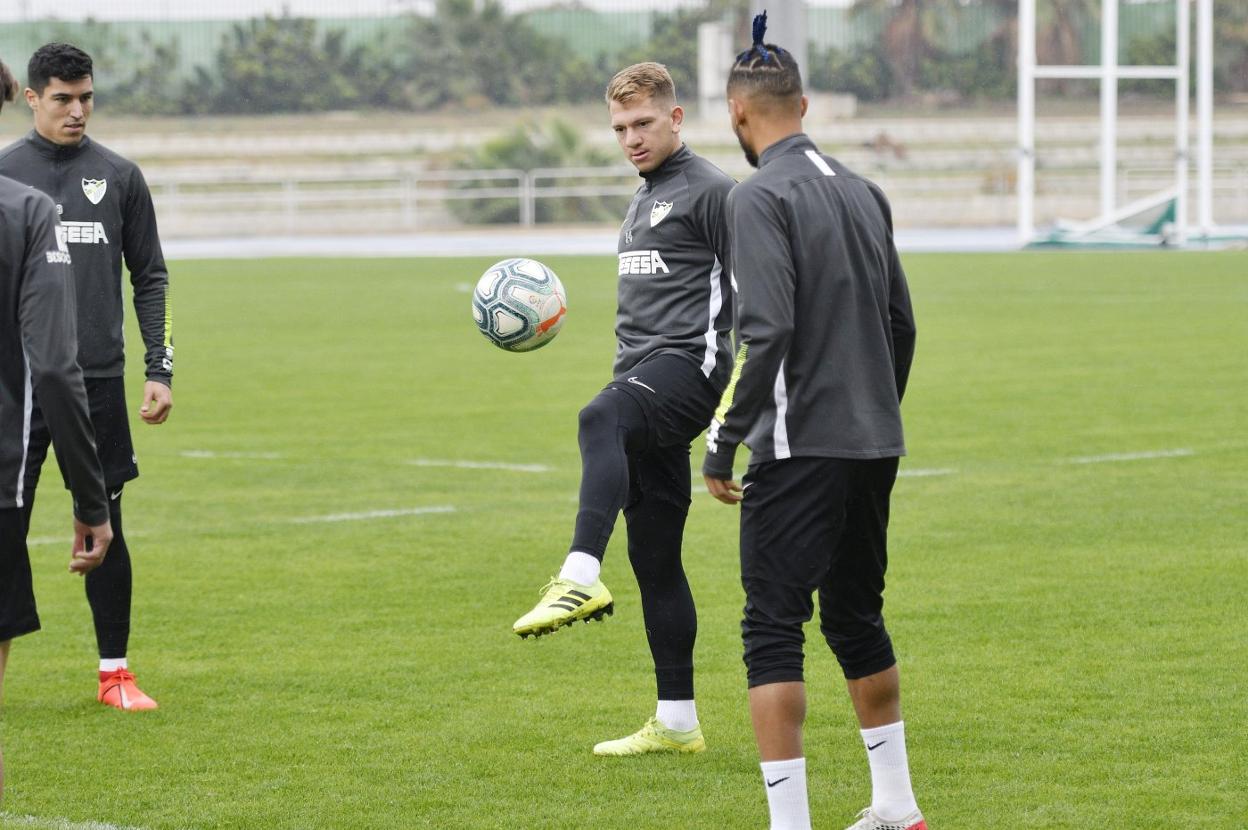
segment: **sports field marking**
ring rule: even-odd
[[[464,469],[502,470],[506,471],[532,473],[543,473],[550,472],[554,469],[548,465],[486,461],[454,460],[424,459],[415,459],[407,462],[409,465],[421,467],[438,467]]]
[[[61,545],[70,546],[73,541],[73,537],[68,535],[63,536],[28,537],[26,546],[31,547],[47,545]],[[127,530],[125,534],[127,539],[134,538],[140,538],[150,534],[145,531],[131,531]]]
[[[274,460],[283,458],[282,453],[270,452],[215,451],[205,450],[187,450],[179,453],[180,457],[200,459],[236,459],[259,460]]]
[[[19,816],[6,813],[0,813],[0,821],[6,827],[15,827],[38,828],[42,830],[143,830],[138,828],[92,821],[82,822],[75,822],[62,818],[41,818],[27,815]]]
[[[1163,450],[1120,453],[1116,453],[1079,457],[1069,459],[1063,463],[1076,464],[1091,464],[1143,460],[1163,458],[1186,457],[1196,455],[1193,450],[1186,448],[1176,448]]]
[[[933,477],[953,475],[958,471],[952,468],[917,468],[915,469],[902,469],[898,471],[898,477],[913,477],[917,478],[924,477]]]
[[[376,510],[359,512],[332,514],[323,516],[303,517],[289,519],[290,523],[301,524],[345,522],[420,515],[453,513],[457,509],[453,506],[439,506]]]

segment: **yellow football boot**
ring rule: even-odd
[[[612,595],[600,580],[589,586],[582,585],[565,579],[553,578],[541,590],[542,598],[532,610],[518,619],[513,625],[513,631],[522,638],[547,634],[577,621],[602,620],[603,616],[613,614],[614,607]]]
[[[705,742],[699,725],[688,731],[678,731],[667,728],[656,718],[652,716],[638,732],[623,738],[602,742],[594,746],[593,753],[599,756],[627,756],[658,752],[671,753],[697,753],[705,750]]]

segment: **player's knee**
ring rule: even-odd
[[[850,626],[826,627],[822,629],[825,640],[835,655],[846,679],[858,679],[886,670],[896,662],[890,638],[881,618],[871,623],[864,622]]]
[[[619,416],[616,407],[600,395],[591,400],[579,413],[579,433],[583,441],[587,439],[592,440],[610,440],[614,438],[614,434],[619,422]]]
[[[803,651],[804,637],[802,625],[798,621],[779,622],[752,615],[748,608],[742,624],[744,647],[744,660],[747,670],[747,681],[750,688],[771,683],[786,682],[799,682],[803,681],[804,655]]]

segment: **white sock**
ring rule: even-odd
[[[694,700],[665,700],[661,699],[657,701],[656,718],[665,726],[670,729],[683,732],[692,730],[699,725]]]
[[[567,556],[559,575],[559,579],[566,579],[581,585],[590,586],[598,581],[601,569],[601,562],[591,554],[579,551],[572,551]]]
[[[127,659],[125,657],[113,659],[100,659],[99,672],[112,672],[120,669],[124,669],[128,668]]]
[[[872,810],[877,817],[886,820],[903,819],[918,808],[911,786],[904,732],[904,722],[899,721],[885,726],[861,730],[868,757],[872,781]]]
[[[806,765],[804,757],[782,761],[764,762],[760,764],[765,785],[770,815],[770,830],[811,830],[806,779]]]

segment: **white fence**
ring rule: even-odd
[[[163,232],[168,237],[187,237],[314,233],[397,233],[459,228],[480,223],[467,218],[528,227],[543,223],[544,210],[561,201],[557,224],[618,224],[640,180],[632,167],[465,170],[431,170],[391,163],[387,164],[257,168],[253,165],[185,168],[148,172]],[[866,162],[856,168],[881,184],[891,199],[899,227],[996,226],[1012,224],[1016,208],[1013,177],[1007,164],[996,164],[945,171],[877,168]],[[1065,169],[1039,172],[1037,209],[1039,217],[1087,218],[1095,213],[1095,171]],[[1215,168],[1215,215],[1220,222],[1248,222],[1248,162],[1238,160]],[[1118,183],[1123,203],[1157,189],[1167,170],[1159,165],[1123,166]]]

